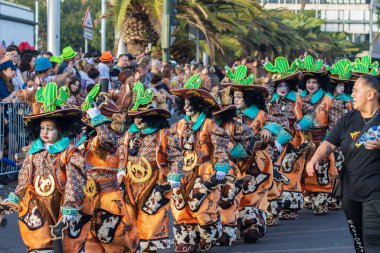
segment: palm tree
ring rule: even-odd
[[[178,13],[176,17],[180,24],[177,29],[182,29],[181,33],[187,33],[186,27],[191,26],[196,27],[205,35],[208,51],[213,61],[217,52],[225,55],[225,47],[222,42],[234,39],[235,30],[245,30],[244,26],[239,22],[239,18],[244,15],[253,20],[256,14],[262,12],[260,5],[254,0],[205,0],[201,1],[193,0],[182,0],[177,6]],[[114,0],[112,4],[117,22],[117,29],[121,32],[120,37],[127,46],[129,51],[133,53],[141,52],[149,42],[154,44],[158,41],[161,28],[162,4],[162,0],[146,0],[142,1],[132,0]]]

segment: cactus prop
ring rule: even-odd
[[[136,110],[138,109],[140,105],[144,105],[148,104],[152,101],[153,97],[153,90],[149,89],[146,89],[145,91],[144,85],[140,82],[136,82],[138,83],[135,83],[132,90],[135,92],[134,104],[131,110]]]
[[[329,70],[331,74],[336,75],[338,75],[340,79],[345,79],[345,80],[350,78],[352,74],[352,71],[353,67],[351,63],[348,59],[342,59],[337,62],[331,67],[327,67],[327,70]]]
[[[298,67],[299,69],[304,71],[315,72],[322,71],[323,64],[323,60],[321,59],[314,60],[314,59],[311,55],[307,55],[302,59],[297,58],[295,61],[295,63]]]
[[[379,67],[379,63],[376,61],[375,60],[372,64],[371,62],[372,60],[370,56],[366,55],[361,58],[362,59],[356,58],[354,64],[361,64],[370,69],[377,69]]]
[[[264,68],[269,72],[278,74],[280,76],[277,78],[283,78],[295,73],[298,69],[297,63],[293,62],[290,67],[288,61],[286,58],[282,57],[277,57],[275,60],[275,64],[274,66],[271,62],[267,62],[264,64]]]
[[[50,112],[55,111],[57,106],[60,106],[64,104],[68,98],[70,94],[69,88],[67,86],[63,86],[58,89],[58,87],[55,83],[51,82],[44,87],[37,90],[35,97],[38,102],[43,104],[44,111],[46,112]]]
[[[354,72],[358,72],[364,74],[377,75],[378,73],[378,69],[379,63],[376,61],[372,63],[371,62],[371,57],[367,55],[365,57],[364,55],[361,59],[357,58],[355,60],[352,64],[353,66],[353,70]]]
[[[96,99],[100,91],[100,84],[96,84],[93,88],[88,94],[85,99],[85,100],[81,106],[81,107],[83,111],[87,111],[88,109],[92,108],[92,103],[95,102]]]
[[[197,89],[201,87],[202,83],[202,81],[199,74],[194,74],[196,75],[191,76],[186,82],[184,85],[184,89],[185,88]]]
[[[251,85],[255,79],[255,75],[253,74],[248,75],[247,79],[246,76],[248,69],[246,65],[241,65],[237,67],[234,72],[227,66],[224,68],[226,69],[228,78],[235,84],[250,85]]]

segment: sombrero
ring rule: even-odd
[[[358,77],[359,76],[353,76],[352,74],[353,66],[349,60],[347,59],[341,59],[332,66],[328,66],[326,67],[329,72],[329,76],[331,83],[336,83],[353,84]]]
[[[136,82],[133,87],[133,104],[130,110],[128,110],[128,115],[133,117],[140,116],[161,116],[167,118],[171,118],[171,114],[168,110],[159,107],[160,93],[155,94],[153,90],[149,89],[145,89],[143,84],[140,82]]]
[[[274,66],[271,62],[267,62],[264,64],[264,68],[269,72],[273,74],[272,77],[274,84],[285,82],[289,85],[297,86],[298,82],[302,79],[302,72],[298,70],[298,65],[294,62],[289,66],[288,60],[284,57],[277,57],[275,60],[275,64]]]
[[[194,97],[200,97],[202,100],[211,105],[214,110],[218,110],[219,106],[217,102],[214,97],[210,94],[211,91],[203,87],[202,86],[202,81],[199,75],[200,74],[195,74],[188,79],[184,85],[184,88],[180,89],[174,89],[170,91],[171,93],[180,97],[183,99],[188,99]]]
[[[231,87],[232,90],[237,90],[242,91],[246,90],[253,91],[260,94],[265,98],[269,96],[269,92],[264,86],[256,85],[252,84],[255,80],[255,76],[254,74],[250,74],[246,77],[248,69],[249,68],[245,65],[240,65],[235,69],[234,73],[227,65],[225,68],[228,77],[230,81],[229,83],[223,83],[222,85],[225,87]]]
[[[33,120],[46,119],[44,118],[54,119],[65,118],[65,120],[80,121],[83,113],[80,109],[72,108],[65,108],[66,104],[65,103],[68,98],[70,94],[69,88],[67,86],[63,86],[58,89],[58,87],[55,83],[51,82],[44,87],[40,87],[37,91],[35,97],[38,103],[42,104],[41,108],[39,113],[34,113],[27,115],[23,117],[26,125]]]

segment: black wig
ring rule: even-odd
[[[221,124],[225,122],[231,121],[232,120],[236,117],[237,113],[236,114],[236,109],[231,109],[220,113],[214,116],[214,118],[216,121],[220,121]]]
[[[28,137],[29,141],[35,141],[40,135],[40,125],[43,120],[52,120],[55,124],[58,131],[59,137],[61,139],[65,137],[69,137],[71,139],[76,137],[82,132],[82,128],[83,126],[79,118],[67,118],[63,117],[58,119],[56,118],[47,118],[32,120],[32,121],[25,125],[25,130]]]
[[[195,113],[203,113],[205,114],[207,118],[212,118],[212,107],[209,103],[205,102],[202,98],[198,97],[193,97],[189,99],[190,103],[190,105]]]
[[[244,91],[243,92],[243,98],[247,107],[250,107],[251,105],[255,105],[261,110],[267,111],[266,110],[265,100],[264,97],[261,95],[256,93],[256,92],[248,90]]]
[[[170,126],[169,121],[165,117],[157,116],[143,116],[142,119],[143,122],[146,123],[147,123],[148,127],[153,128],[162,129],[171,127]]]

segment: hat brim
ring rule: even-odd
[[[317,79],[326,77],[328,73],[328,71],[317,72],[307,71],[302,71],[302,81],[307,81],[305,80],[309,78],[313,78]]]
[[[341,79],[337,76],[333,75],[329,75],[329,76],[331,83],[337,83],[350,84],[354,84],[357,78],[359,78],[359,76],[356,77],[356,79]]]
[[[234,105],[228,105],[226,106],[222,106],[221,105],[220,110],[213,112],[214,117],[215,116],[222,113],[226,111],[233,110],[237,110],[237,107]]]
[[[135,117],[140,116],[161,116],[166,118],[170,118],[171,117],[171,113],[168,111],[164,109],[158,108],[154,108],[150,109],[133,111],[129,110],[128,112],[128,116]]]
[[[301,71],[298,71],[288,76],[276,79],[272,79],[274,84],[276,84],[282,82],[292,83],[296,83],[302,80],[302,76],[303,76]]]
[[[100,57],[99,60],[105,62],[113,61],[115,58],[111,58],[107,59]]]
[[[253,91],[257,93],[262,95],[265,98],[269,96],[269,92],[268,89],[263,86],[255,85],[245,85],[230,83],[222,83],[222,86],[225,87],[231,87],[231,90],[236,91],[236,90],[243,91]]]
[[[65,60],[70,59],[76,56],[77,54],[77,52],[73,52],[75,53],[69,56],[66,56],[66,57],[62,55],[63,59]]]
[[[183,89],[176,89],[170,90],[171,93],[180,97],[183,99],[188,99],[194,97],[198,97],[202,98],[205,102],[211,105],[213,109],[220,109],[220,108],[217,102],[214,98],[210,93],[211,92],[204,91],[206,90],[198,89],[185,88]]]
[[[27,124],[32,121],[42,119],[58,119],[63,118],[75,121],[76,120],[80,121],[83,116],[83,114],[82,110],[74,108],[69,108],[71,109],[65,109],[44,113],[34,114],[30,114],[23,117],[25,123]]]

